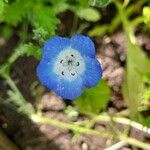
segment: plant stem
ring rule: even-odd
[[[12,79],[8,76],[7,75],[6,81],[12,90],[20,97],[20,101],[23,101],[25,104],[26,102],[24,98],[20,92]]]
[[[112,135],[105,131],[98,131],[94,130],[79,126],[80,125],[77,125],[70,123],[61,122],[57,120],[42,116],[41,116],[37,114],[32,114],[30,117],[32,121],[40,123],[48,124],[63,128],[63,129],[67,129],[72,130],[76,132],[88,134],[93,135],[101,136],[103,137],[112,139]]]
[[[120,138],[120,140],[124,141],[129,144],[132,145],[133,145],[140,148],[144,150],[150,150],[150,144],[144,143],[135,139],[121,135]]]
[[[6,137],[8,136],[4,136],[6,135],[0,130],[0,149],[3,150],[18,150],[18,148]]]
[[[74,13],[73,23],[70,35],[72,36],[76,31],[78,24],[78,16],[75,14]]]
[[[74,124],[62,122],[57,120],[42,116],[41,116],[37,114],[32,114],[30,117],[31,120],[35,122],[47,124],[52,125],[65,129],[67,129],[77,132],[91,135],[100,136],[111,139],[114,138],[111,134],[107,131],[99,131],[91,129],[90,129],[76,125]],[[126,135],[118,135],[118,137],[115,137],[115,139],[117,139],[121,141],[123,141],[128,144],[130,144],[143,149],[145,150],[149,150],[150,144],[144,143],[135,139],[128,137],[124,136]]]
[[[150,134],[150,128],[147,127],[142,125],[142,124],[139,123],[126,118],[120,117],[111,117],[107,115],[101,115],[97,116],[90,120],[82,122],[82,123],[79,124],[83,124],[81,125],[90,123],[90,126],[92,123],[92,125],[96,123],[97,121],[112,122],[112,120],[117,123],[118,123],[132,127],[148,134]]]

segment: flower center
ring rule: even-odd
[[[83,58],[77,50],[70,48],[68,48],[60,52],[56,59],[56,62],[55,60],[53,71],[58,75],[65,79],[70,81],[75,79],[84,72],[85,68],[84,58],[83,60]]]

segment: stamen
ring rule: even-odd
[[[72,60],[68,60],[68,65],[72,64],[73,61]]]
[[[59,62],[62,63],[64,61],[62,60]]]
[[[76,73],[71,73],[72,76],[76,75],[74,74]]]
[[[84,60],[78,51],[77,51],[73,49],[67,49],[61,52],[60,53],[57,57],[56,64],[55,62],[54,68],[54,72],[58,75],[59,75],[65,79],[70,80],[70,81],[76,79],[79,75],[83,73],[85,68]]]
[[[81,65],[79,64],[81,63],[77,62],[77,66]]]

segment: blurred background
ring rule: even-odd
[[[105,150],[146,150],[150,149],[150,52],[150,0],[48,0],[0,0],[0,150]],[[51,37],[55,35],[69,37],[78,33],[88,35],[95,43],[97,58],[101,63],[103,70],[103,75],[102,79],[98,85],[91,89],[85,89],[84,93],[74,101],[64,100],[53,92],[47,89],[40,84],[36,75],[36,67],[41,58],[41,52],[44,42]]]

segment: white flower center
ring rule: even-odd
[[[55,61],[53,70],[54,72],[55,73],[65,79],[70,81],[75,79],[84,72],[85,68],[85,65],[84,60],[78,51],[70,47],[60,52],[56,59],[56,61]]]

